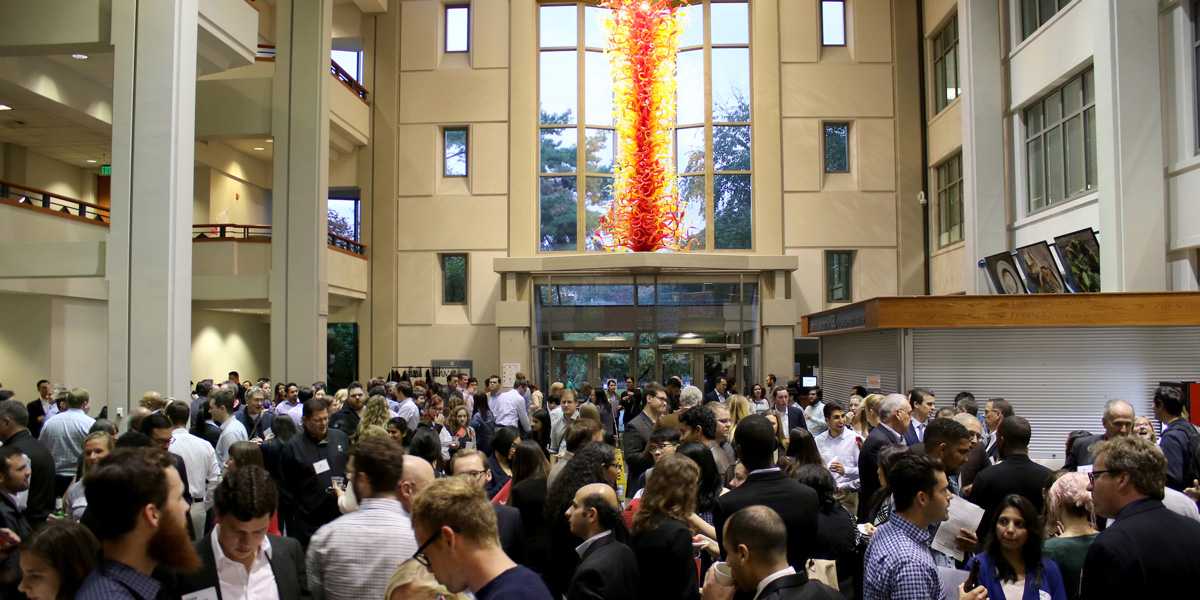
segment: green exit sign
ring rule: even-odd
[[[100,174],[103,175],[111,175],[112,169],[111,165],[102,165],[101,167]]]

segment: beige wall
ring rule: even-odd
[[[45,379],[68,386],[86,388],[91,394],[91,412],[94,416],[107,402],[105,395],[107,376],[107,310],[105,302],[74,298],[19,294],[0,294],[0,379],[6,389],[14,389],[20,401],[29,402],[36,397],[36,381]]]
[[[269,325],[261,315],[207,310],[192,310],[191,379],[195,381],[210,378],[218,381],[223,380],[229,371],[237,370],[243,378],[256,378],[266,376],[270,373]]]

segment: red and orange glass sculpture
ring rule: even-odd
[[[596,238],[608,251],[633,251],[682,250],[687,232],[681,222],[681,211],[671,144],[676,116],[676,55],[684,18],[683,11],[668,0],[606,0],[601,4],[610,11],[605,22],[608,33],[608,48],[614,85],[614,119],[618,143],[612,204],[600,220]]]

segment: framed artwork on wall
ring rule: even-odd
[[[1030,293],[1066,293],[1070,291],[1065,283],[1047,243],[1043,241],[1016,249],[1017,262],[1023,271]]]
[[[1087,228],[1054,238],[1057,252],[1064,269],[1068,285],[1075,292],[1101,292],[1099,244],[1094,230]]]
[[[990,277],[994,288],[997,294],[1021,294],[1028,293],[1015,262],[1013,255],[1009,252],[1003,252],[984,258],[985,266]]]

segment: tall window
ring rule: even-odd
[[[1095,188],[1097,183],[1094,72],[1090,69],[1024,110],[1028,193],[1028,211],[1032,212]]]
[[[849,251],[826,251],[827,273],[827,302],[852,302],[851,284],[853,252]]]
[[[333,49],[331,52],[331,60],[343,71],[353,79],[361,83],[363,81],[362,72],[362,57],[363,53],[359,50],[349,49]]]
[[[822,0],[821,5],[822,41],[823,46],[846,46],[845,23],[845,2],[841,0]]]
[[[443,129],[444,155],[444,167],[443,176],[448,177],[462,177],[467,175],[468,130],[464,127]]]
[[[693,249],[751,249],[752,239],[749,17],[746,2],[718,2],[698,1],[686,9],[689,20],[680,39],[677,69],[677,123],[675,146],[683,222]],[[605,9],[580,3],[544,5],[539,8],[540,194],[540,250],[545,251],[601,250],[595,238],[599,221],[611,202],[616,142],[613,126],[612,81],[608,59],[603,53],[607,35],[599,20]]]
[[[443,290],[443,304],[465,304],[467,296],[467,268],[468,256],[464,254],[442,254],[441,259]]]
[[[354,241],[360,241],[360,225],[361,209],[358,190],[354,188],[335,188],[330,190],[327,207],[328,229],[329,233]]]
[[[956,14],[947,25],[934,37],[933,44],[936,112],[940,112],[953,100],[960,95],[959,70],[959,64],[957,16]]]
[[[445,6],[445,53],[465,52],[469,51],[469,6]]]
[[[937,167],[937,188],[938,240],[939,246],[944,246],[961,241],[963,237],[964,222],[962,198],[963,194],[962,157],[960,153]]]
[[[842,122],[843,123],[825,123],[824,132],[825,171],[834,173],[841,172],[849,172],[849,145],[848,136],[850,124]]]
[[[1028,37],[1035,31],[1047,22],[1061,9],[1074,0],[1021,0],[1022,40]]]

